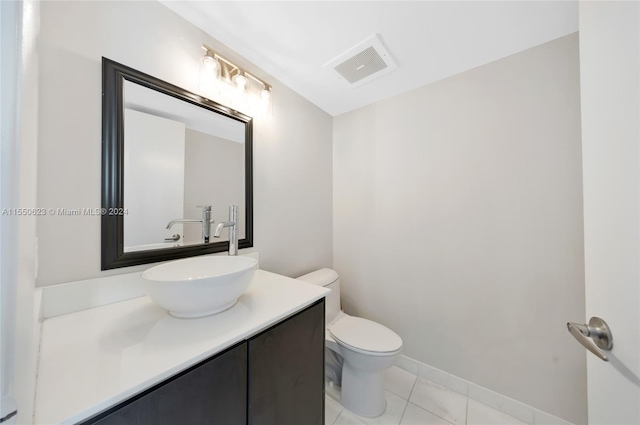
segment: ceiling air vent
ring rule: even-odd
[[[381,76],[397,68],[397,66],[384,46],[378,34],[371,36],[365,40],[324,65],[324,67],[332,67],[343,79],[349,83],[351,87],[357,87]]]

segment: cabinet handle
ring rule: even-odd
[[[567,323],[568,330],[574,337],[577,341],[599,358],[604,361],[609,361],[608,357],[600,350],[611,350],[613,346],[613,338],[610,329],[604,320],[598,317],[592,317],[587,324],[581,324],[570,322]]]

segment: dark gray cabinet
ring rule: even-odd
[[[147,391],[113,410],[94,422],[88,422],[98,425],[122,425],[126,424],[147,425],[176,425],[181,424],[224,425],[242,425],[246,423],[246,401],[247,357],[246,342],[230,349]]]
[[[324,343],[325,339],[324,302],[315,305],[268,330],[248,340],[249,375],[248,408],[248,425],[324,425]]]
[[[85,425],[255,425],[323,425],[324,418],[324,298],[309,307],[269,328],[261,333],[218,354],[116,406],[81,423]]]

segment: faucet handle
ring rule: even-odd
[[[197,207],[199,208],[203,208],[203,211],[211,211],[212,206],[210,205],[199,205]]]

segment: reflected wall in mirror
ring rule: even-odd
[[[238,205],[238,236],[240,249],[252,246],[252,119],[247,116],[195,94],[107,59],[103,57],[103,207],[106,212],[102,220],[102,270],[224,251],[228,248],[227,231],[219,239],[212,236],[215,223],[227,221],[229,205]]]
[[[202,220],[204,206],[211,206],[210,218],[218,222],[227,221],[228,205],[237,205],[240,212],[238,225],[239,239],[245,236],[244,189],[245,127],[242,123],[129,81],[124,81],[124,205],[128,212],[124,216],[124,252],[166,248],[212,242],[209,235],[203,232],[203,223],[189,220]]]

